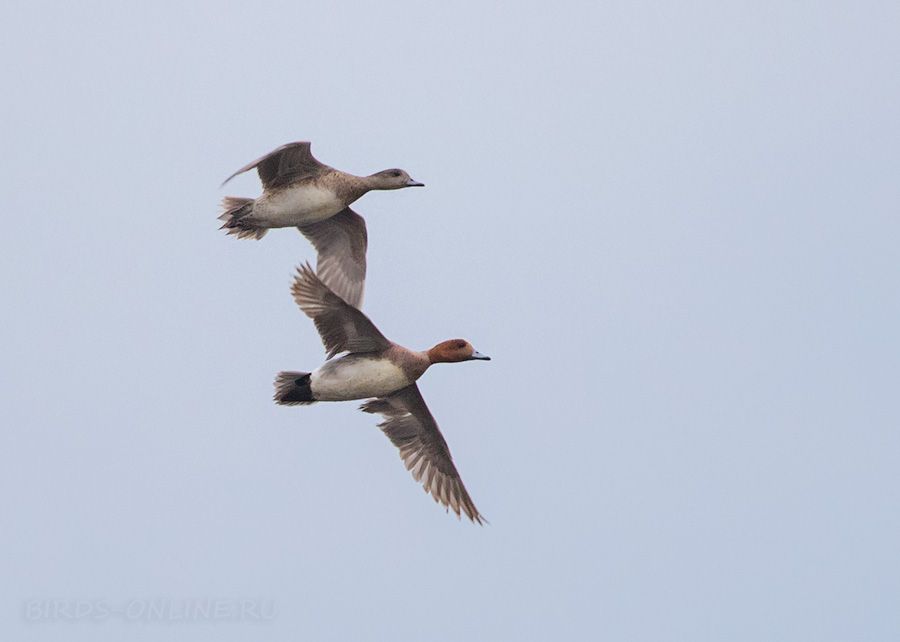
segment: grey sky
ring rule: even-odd
[[[5,9],[1,67],[3,233],[0,238],[2,406],[0,639],[8,640],[610,640],[896,640],[900,634],[899,326],[900,8],[890,2],[583,3],[552,9],[545,3],[331,4],[161,3],[16,3]],[[325,358],[318,335],[288,294],[292,268],[315,253],[294,230],[274,230],[260,242],[238,241],[215,229],[222,196],[257,196],[260,184],[249,172],[220,190],[220,181],[250,160],[293,140],[310,140],[320,161],[359,175],[400,166],[427,187],[366,195],[356,205],[369,227],[369,273],[364,310],[388,337],[415,349],[463,336],[493,361],[436,366],[419,383],[477,506],[492,523],[483,529],[444,513],[406,473],[394,448],[354,402],[285,409],[272,404],[272,380],[279,369],[313,369]],[[110,604],[244,599],[273,601],[276,617],[152,622],[124,617],[28,618],[27,604],[49,600]]]

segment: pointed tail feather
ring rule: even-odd
[[[249,216],[252,212],[254,200],[249,198],[231,197],[225,197],[222,202],[223,213],[217,218],[225,222],[220,229],[226,229],[229,235],[235,235],[239,238],[248,238],[261,239],[267,232],[269,228],[262,228],[253,224]]]
[[[309,405],[317,402],[312,396],[310,380],[310,373],[283,371],[276,376],[274,401],[281,405]]]

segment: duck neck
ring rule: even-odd
[[[348,205],[356,201],[362,196],[372,189],[372,181],[368,180],[372,177],[361,177],[347,174],[339,187],[340,196],[342,200]]]
[[[395,346],[393,359],[400,365],[409,376],[411,381],[415,381],[419,379],[430,366],[432,362],[426,352],[420,352],[397,346]]]

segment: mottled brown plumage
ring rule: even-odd
[[[295,227],[311,241],[318,251],[318,274],[329,287],[351,305],[362,307],[366,269],[367,232],[364,219],[348,207],[370,190],[390,190],[423,185],[412,180],[405,171],[397,169],[385,170],[369,176],[361,177],[339,171],[320,162],[312,156],[309,142],[298,142],[285,145],[246,165],[226,179],[223,185],[236,176],[255,168],[262,182],[263,194],[257,199],[226,197],[222,202],[222,229],[240,238],[262,239],[270,228]]]

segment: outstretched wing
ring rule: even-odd
[[[415,383],[389,395],[368,401],[359,408],[365,412],[382,414],[384,421],[378,425],[398,449],[407,469],[411,471],[415,480],[422,482],[424,489],[459,516],[462,512],[471,520],[480,524],[486,521],[479,513],[465,488],[454,464],[448,446]]]
[[[366,271],[367,234],[365,220],[348,207],[334,216],[318,222],[297,227],[301,233],[309,239],[318,252],[317,275],[331,290],[355,308],[361,308],[364,290]]]
[[[354,353],[379,351],[390,347],[391,343],[361,311],[345,302],[342,298],[330,290],[316,275],[308,263],[299,267],[291,291],[295,300],[304,313],[313,320],[327,351],[329,359],[340,352],[349,352]]]
[[[311,142],[295,142],[284,145],[241,168],[224,181],[223,185],[236,176],[253,168],[257,168],[264,189],[277,189],[319,173],[323,170],[330,168],[317,160],[310,154]]]

